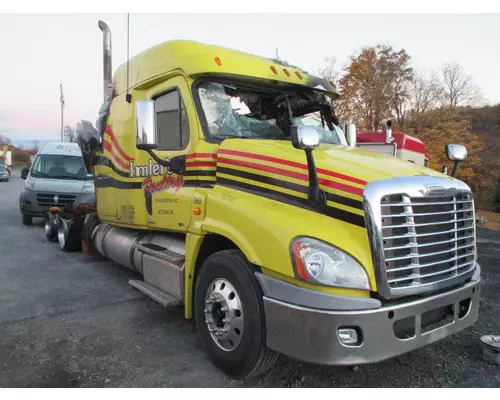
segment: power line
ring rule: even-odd
[[[148,26],[142,30],[137,33],[133,34],[135,40],[138,36],[139,36],[143,34],[145,32],[153,27],[171,15],[169,14],[167,14],[167,15],[161,18],[152,24]]]

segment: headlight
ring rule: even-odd
[[[368,290],[370,288],[368,277],[364,269],[354,258],[342,251],[330,245],[315,239],[304,237],[299,237],[293,241],[291,245],[292,259],[296,270],[299,276],[304,280],[310,282],[328,286]]]
[[[25,189],[28,190],[34,190],[35,182],[30,176],[25,182]]]
[[[94,192],[94,184],[93,180],[91,181],[86,181],[84,184],[83,189],[83,193],[90,193]]]

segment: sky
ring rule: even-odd
[[[500,103],[500,14],[365,14],[130,14],[130,57],[151,46],[171,39],[188,39],[232,48],[268,57],[274,57],[278,46],[279,57],[312,73],[325,65],[325,57],[335,57],[341,65],[363,47],[386,43],[397,49],[404,48],[411,57],[413,67],[418,70],[438,69],[446,62],[458,62],[481,89],[486,99],[492,104]],[[66,104],[64,112],[65,122],[74,125],[82,118],[94,123],[103,98],[102,69],[102,34],[97,25],[99,19],[105,21],[112,31],[113,71],[126,60],[127,14],[117,14],[0,14],[0,134],[10,137],[13,142],[28,140],[58,140],[60,136],[60,84],[62,82]]]

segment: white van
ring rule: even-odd
[[[23,225],[31,225],[33,217],[44,217],[50,207],[58,207],[63,208],[68,205],[89,204],[95,204],[95,194],[93,176],[87,172],[80,149],[77,143],[50,142],[41,147],[30,167],[22,169],[21,178],[27,180],[19,198],[19,202]]]

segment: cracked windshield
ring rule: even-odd
[[[334,115],[331,107],[323,94],[315,92],[285,92],[269,89],[263,86],[250,88],[237,83],[226,84],[215,82],[204,82],[197,88],[204,114],[206,119],[209,137],[216,140],[230,138],[290,140],[290,126],[314,126],[320,135],[320,142],[327,144],[346,144],[344,133],[333,121]],[[288,104],[292,107],[293,116],[290,120]]]

